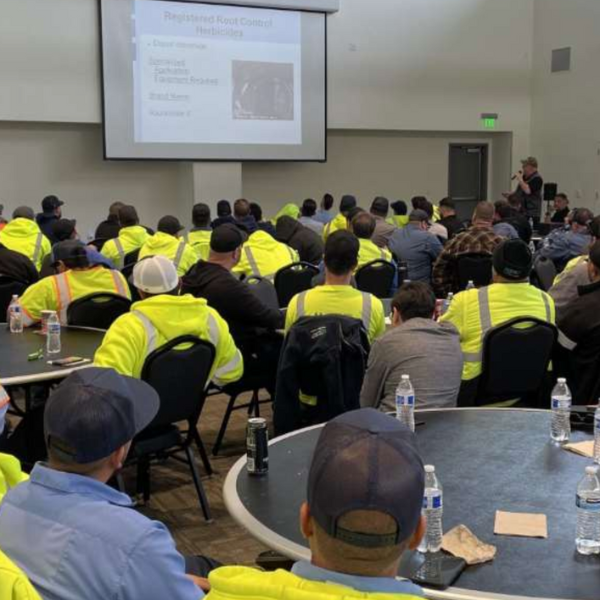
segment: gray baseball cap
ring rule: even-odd
[[[308,503],[311,514],[322,529],[331,537],[356,547],[371,548],[397,546],[410,538],[417,529],[423,502],[425,476],[423,463],[419,454],[415,434],[396,419],[373,409],[363,409],[346,413],[329,422],[324,428],[317,443],[309,473],[308,490]],[[366,510],[384,513],[396,520],[397,528],[396,533],[387,535],[350,531],[339,526],[338,522],[345,514],[360,510]]]
[[[151,423],[159,410],[159,395],[150,385],[142,381],[121,375],[111,369],[93,367],[72,373],[51,395],[46,406],[44,416],[44,434],[47,445],[53,452],[79,464],[88,464],[107,457],[131,440]]]

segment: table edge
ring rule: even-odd
[[[237,493],[237,479],[246,464],[246,455],[242,455],[231,468],[225,480],[223,487],[223,495],[224,503],[229,513],[236,523],[242,527],[257,540],[272,549],[294,560],[310,560],[310,550],[277,534],[258,521],[243,505]],[[450,588],[442,591],[429,588],[423,588],[425,596],[431,600],[556,600],[548,598],[509,595],[480,592],[459,588]],[[418,413],[441,412],[478,411],[549,412],[541,409],[530,409],[473,407],[469,408],[423,409],[415,411]],[[271,440],[268,446],[272,446],[282,441],[303,433],[324,427],[322,424],[289,433]]]

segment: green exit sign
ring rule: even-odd
[[[492,130],[496,128],[497,121],[499,117],[499,115],[495,113],[483,113],[481,116],[482,122],[484,129]]]

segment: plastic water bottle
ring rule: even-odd
[[[402,375],[401,380],[396,390],[396,413],[397,419],[403,423],[414,432],[415,428],[414,410],[415,406],[415,396],[414,389],[410,381],[409,375]]]
[[[572,396],[565,379],[561,377],[558,381],[552,392],[552,407],[551,436],[552,440],[559,443],[563,443],[569,441],[571,430],[570,417],[572,402]]]
[[[595,410],[594,425],[594,459],[595,463],[600,464],[600,406]]]
[[[585,555],[600,554],[600,481],[598,477],[598,466],[590,466],[586,468],[586,474],[579,484],[577,490],[577,522],[576,547],[578,552]]]
[[[465,289],[465,291],[469,291],[475,289],[476,287],[473,280],[469,280],[467,285]]]
[[[426,532],[418,550],[423,553],[429,552],[434,553],[439,552],[442,546],[443,530],[442,520],[443,514],[443,491],[439,480],[436,475],[434,465],[425,465],[425,490],[423,504],[422,514],[426,519]]]
[[[61,326],[60,321],[56,312],[52,312],[54,313],[48,318],[46,348],[48,354],[56,354],[61,352]]]
[[[447,297],[444,301],[442,305],[441,314],[442,315],[446,314],[448,311],[454,298],[454,293],[450,292]]]
[[[11,333],[23,333],[23,327],[22,308],[19,301],[19,297],[17,295],[13,295],[8,309],[9,315],[9,324]]]

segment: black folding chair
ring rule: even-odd
[[[108,330],[117,318],[129,312],[131,305],[131,301],[125,297],[110,293],[96,293],[84,297],[74,301],[69,306],[67,310],[67,321],[69,325],[94,328]]]
[[[476,402],[478,406],[520,398],[535,407],[541,407],[542,394],[549,376],[548,369],[558,335],[558,330],[554,325],[533,317],[520,317],[493,328],[485,335],[483,346],[482,373],[479,380]]]
[[[456,260],[456,283],[458,287],[453,291],[457,293],[466,289],[470,281],[474,283],[477,289],[491,284],[492,280],[492,256],[488,253],[467,253],[458,256]]]
[[[268,279],[256,276],[249,276],[245,281],[254,295],[266,306],[275,310],[279,310],[279,299],[274,284],[270,281]]]
[[[390,262],[379,259],[365,265],[356,272],[355,276],[357,289],[361,291],[370,293],[379,298],[389,298],[396,273],[396,267]]]
[[[555,265],[553,261],[544,257],[538,257],[534,264],[533,281],[539,288],[546,292],[553,286],[557,273]]]
[[[280,308],[287,308],[292,298],[296,295],[312,288],[312,281],[315,276],[319,274],[319,269],[310,263],[302,262],[298,262],[285,267],[276,273],[274,283],[278,298]]]
[[[12,299],[13,295],[21,296],[27,288],[29,284],[0,274],[0,320],[8,319],[7,314],[8,308]]]
[[[207,384],[215,357],[215,349],[213,345],[193,336],[182,336],[171,341],[153,352],[147,357],[142,372],[141,378],[152,386],[160,395],[160,406],[159,411],[152,423],[133,440],[132,457],[137,460],[138,476],[138,491],[147,503],[150,497],[150,473],[151,459],[169,457],[185,462],[189,466],[200,504],[206,520],[211,521],[210,508],[195,462],[191,448],[192,443],[195,442],[207,473],[212,474],[210,463],[197,427],[205,401]],[[187,432],[182,432],[176,424],[185,420],[188,425]],[[176,455],[181,452],[185,453],[185,459]]]

